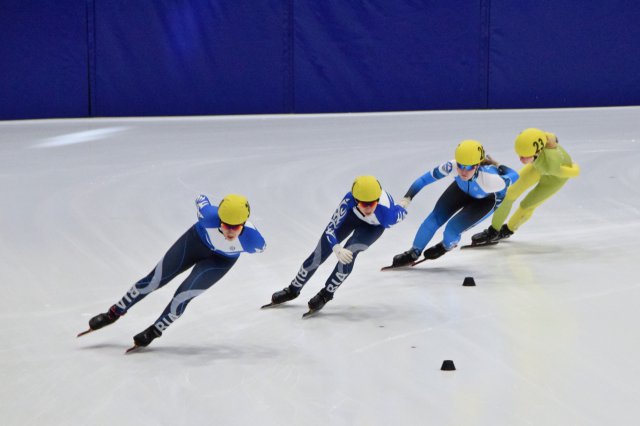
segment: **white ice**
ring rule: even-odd
[[[0,245],[1,273],[0,422],[4,425],[534,425],[637,425],[640,420],[640,289],[640,107],[596,109],[436,112],[377,114],[20,121],[0,123]],[[416,177],[451,157],[458,140],[476,138],[499,161],[519,167],[511,143],[521,129],[534,126],[554,131],[583,172],[546,203],[509,241],[491,248],[453,252],[408,271],[380,272],[396,253],[407,250],[418,227],[449,182],[438,182],[425,188],[412,203],[407,220],[385,232],[381,239],[358,258],[353,273],[322,312],[312,319],[300,319],[308,301],[321,287],[336,262],[332,255],[293,303],[270,310],[259,310],[273,292],[287,285],[316,243],[335,208],[357,174],[374,174],[398,200]],[[138,279],[147,274],[172,243],[196,220],[194,200],[202,192],[217,200],[230,191],[245,194],[252,204],[252,220],[268,241],[263,254],[244,255],[228,275],[189,305],[184,315],[146,350],[124,356],[134,335],[152,323],[169,302],[180,277],[143,300],[115,325],[77,339],[90,317],[107,309]],[[439,369],[444,360],[453,360],[458,370],[446,373]],[[489,223],[484,222],[463,235],[462,244]],[[477,287],[462,287],[464,276],[474,276]]]

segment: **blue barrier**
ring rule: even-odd
[[[61,117],[352,112],[414,110],[640,105],[640,2],[620,0],[605,2],[565,0],[528,2],[501,0],[451,0],[445,1],[409,0],[267,0],[260,2],[245,0],[156,0],[149,2],[118,0],[59,0],[55,2],[6,0],[0,18],[0,119]]]
[[[9,0],[2,2],[0,9],[0,119],[75,117],[87,116],[88,112],[89,93],[87,64],[88,60],[86,29],[86,0],[63,0],[52,2],[48,0],[33,0],[27,1]]]

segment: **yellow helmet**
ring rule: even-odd
[[[532,157],[538,154],[544,147],[547,141],[547,134],[542,130],[535,128],[528,128],[521,132],[517,137],[515,141],[515,150],[518,156],[523,157]]]
[[[368,202],[376,201],[380,198],[382,191],[381,185],[374,176],[367,175],[363,176],[359,176],[354,180],[351,191],[355,199],[359,201]]]
[[[455,151],[455,159],[457,163],[468,166],[480,164],[485,158],[485,154],[484,149],[480,142],[473,140],[463,140],[457,147]]]
[[[222,222],[229,225],[240,225],[246,222],[250,214],[250,208],[248,200],[244,196],[236,194],[228,194],[223,198],[218,207],[218,215],[221,221]]]

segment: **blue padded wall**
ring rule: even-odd
[[[353,112],[415,110],[640,105],[640,1],[631,0],[542,0],[531,2],[500,0],[263,0],[164,0],[144,1],[122,0],[5,0],[0,11],[0,119],[63,117]]]
[[[42,0],[4,0],[0,7],[0,119],[73,117],[86,116],[89,109],[86,26],[86,9],[85,0],[58,0],[54,1]]]
[[[486,43],[483,37],[483,26],[486,19],[481,0],[415,1],[394,1],[382,0],[354,1],[328,0],[324,1],[300,0],[294,2],[295,35],[294,64],[296,112],[417,110],[426,109],[484,108],[486,104]]]
[[[640,2],[634,0],[574,1],[541,0],[533,2],[516,2],[509,0],[491,0],[490,39],[489,94],[488,108],[520,108],[628,105],[640,104]]]
[[[96,48],[95,71],[95,116],[123,116],[264,113],[292,112],[292,107],[287,95],[292,79],[287,61],[289,13],[288,4],[281,0],[254,1],[250,0],[169,0],[139,1],[115,0],[106,1],[96,0],[95,5],[95,44]]]

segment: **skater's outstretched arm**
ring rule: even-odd
[[[406,198],[413,199],[418,192],[428,185],[449,175],[453,171],[455,160],[451,160],[444,163],[429,171],[414,181],[406,193],[404,197]]]

